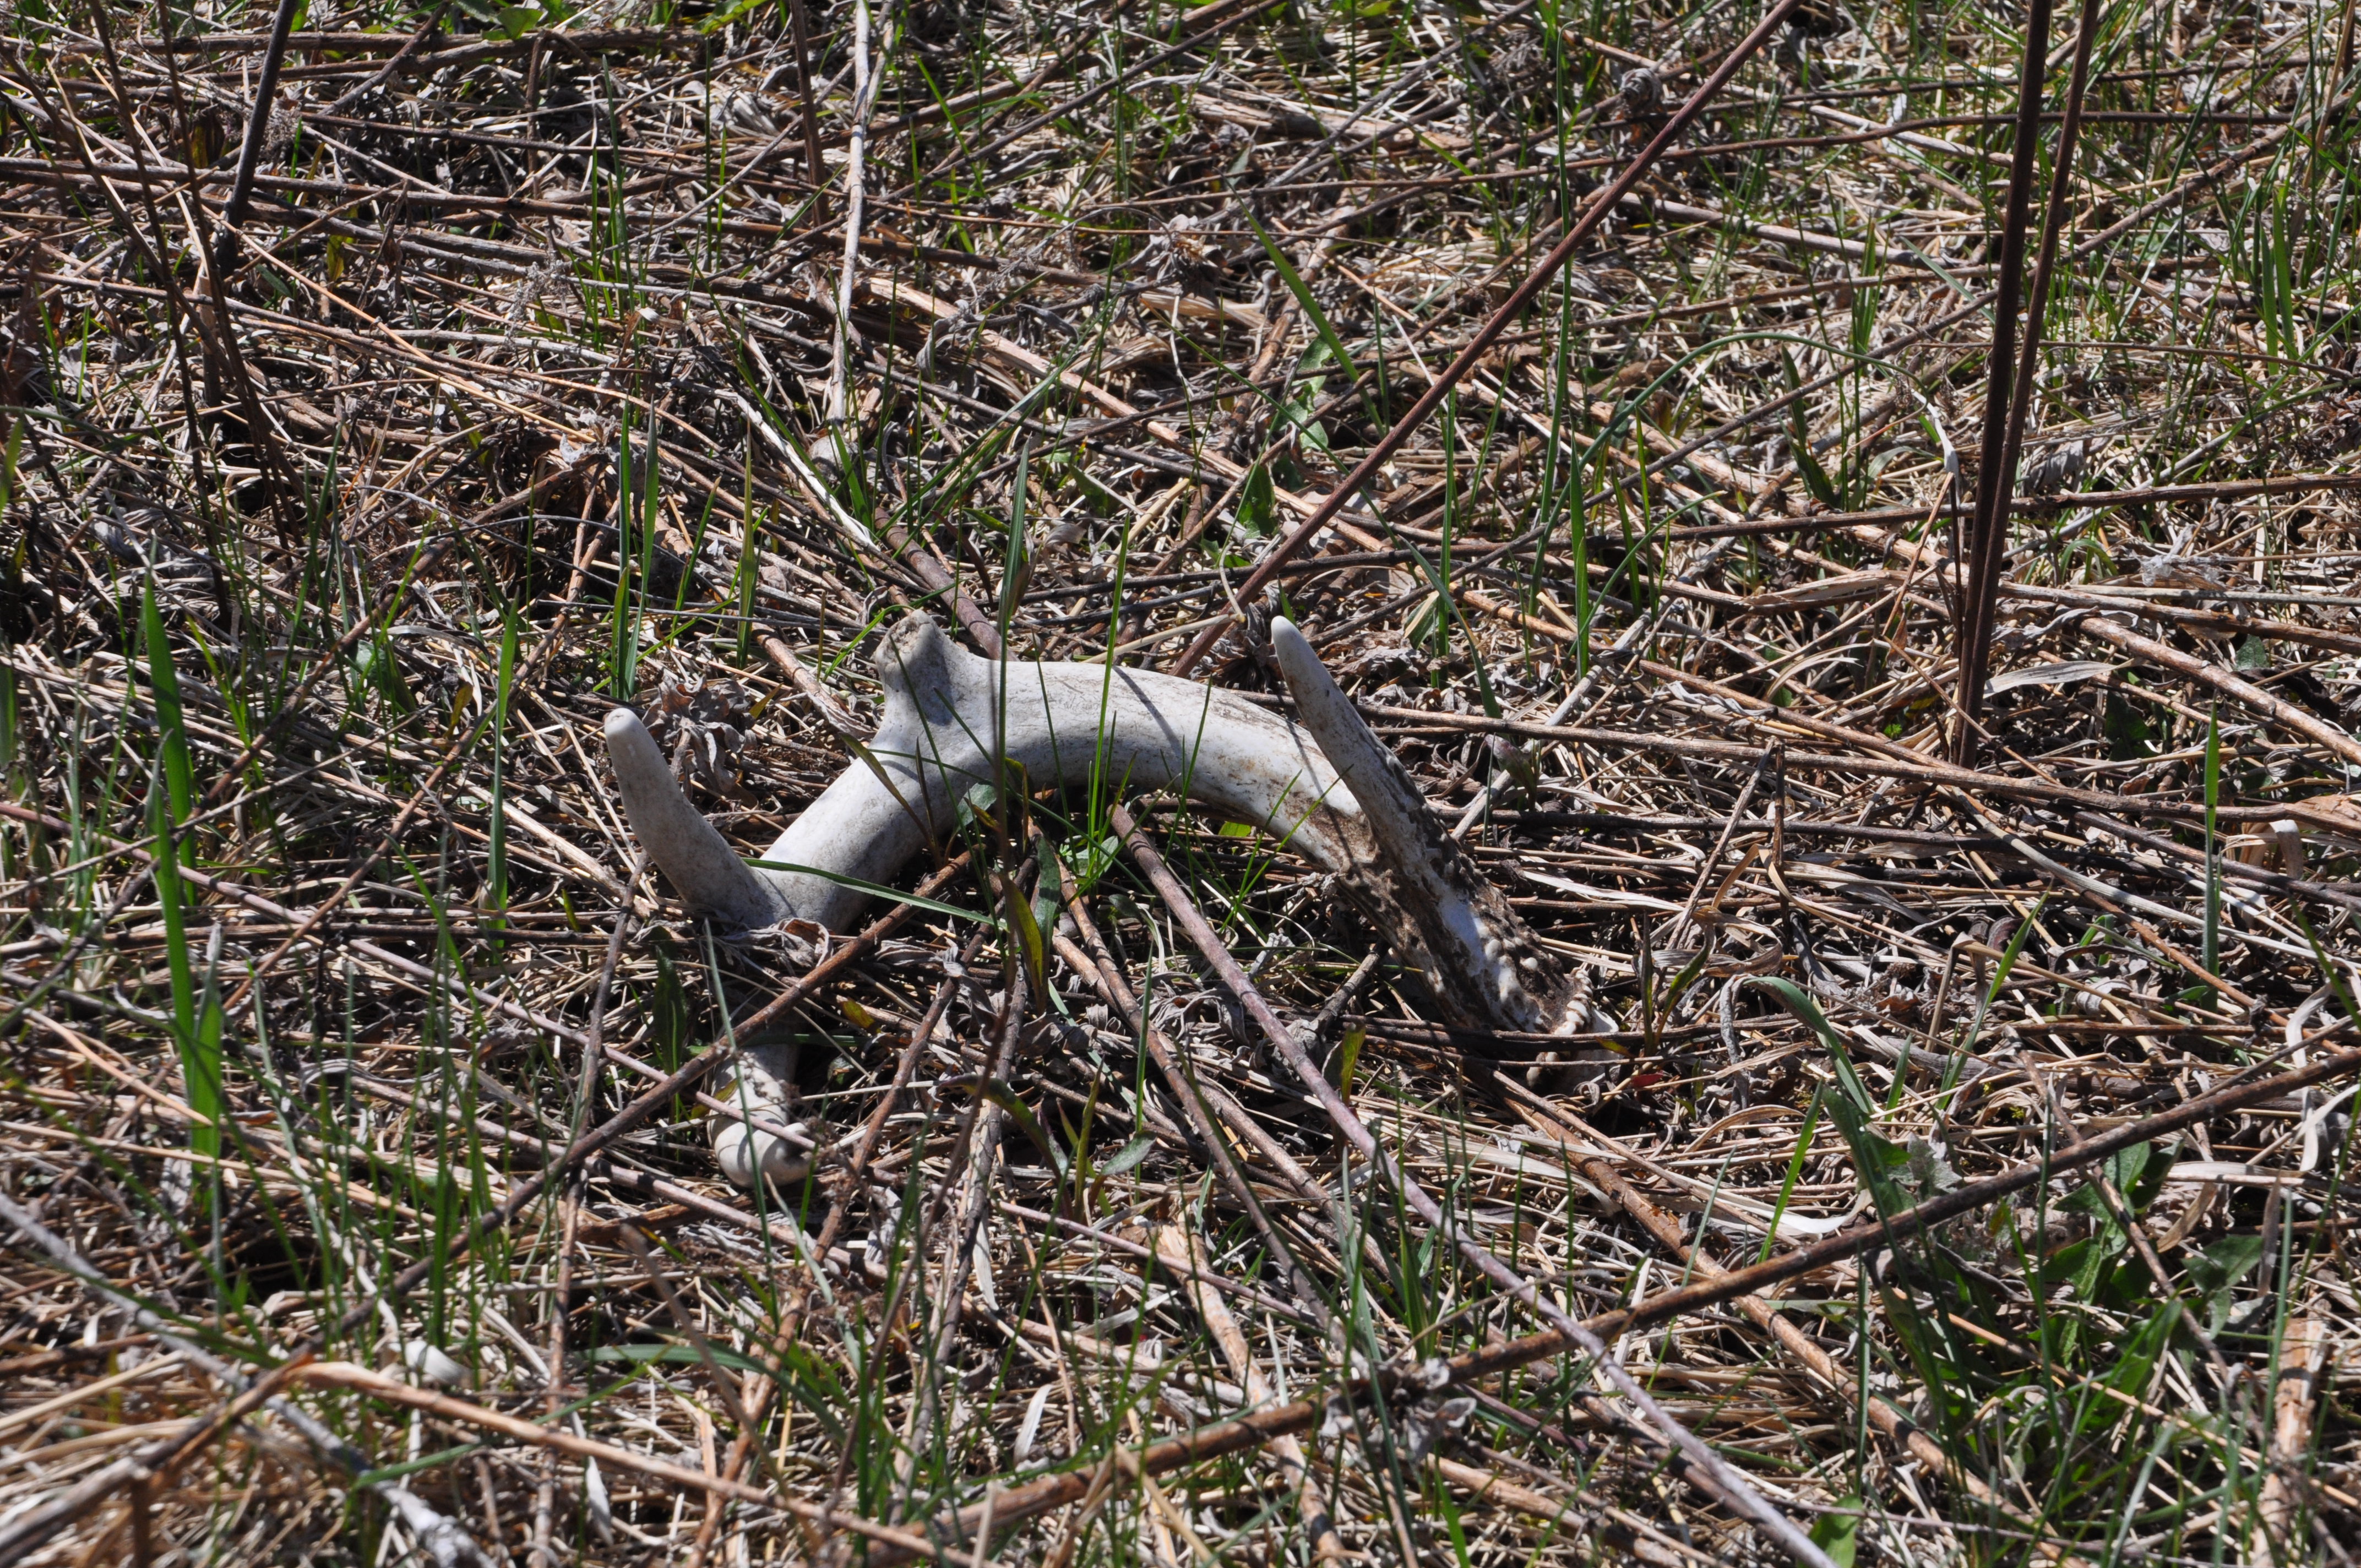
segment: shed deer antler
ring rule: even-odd
[[[1558,1035],[1579,1027],[1587,1012],[1579,987],[1445,832],[1400,764],[1368,729],[1294,625],[1274,620],[1273,645],[1300,716],[1300,725],[1234,694],[1171,676],[1097,663],[993,662],[957,649],[932,620],[913,615],[887,632],[875,662],[885,699],[882,723],[854,762],[779,838],[758,865],[747,865],[685,796],[655,740],[629,708],[610,712],[604,733],[626,814],[643,845],[689,908],[725,926],[751,930],[797,919],[841,929],[868,896],[862,885],[888,883],[916,852],[950,829],[958,804],[974,784],[998,782],[1005,757],[1033,787],[1101,783],[1126,791],[1170,788],[1224,817],[1254,825],[1337,877],[1341,889],[1423,979],[1453,1023]],[[733,1121],[716,1124],[716,1150],[731,1179],[751,1185],[757,1168],[776,1179],[801,1174],[800,1152]],[[777,1073],[756,1058],[748,1091],[756,1101],[778,1098]]]

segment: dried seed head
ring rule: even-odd
[[[1650,67],[1638,66],[1624,73],[1619,82],[1619,91],[1626,115],[1635,119],[1660,113],[1664,101],[1663,82],[1659,73]]]
[[[2060,493],[2073,487],[2081,477],[2088,463],[2091,443],[2084,437],[2054,444],[2044,451],[2026,466],[2022,482],[2022,489],[2027,496],[2047,496]]]
[[[1216,218],[1195,219],[1185,215],[1177,217],[1151,236],[1142,253],[1142,265],[1150,276],[1159,281],[1202,280],[1216,275],[1225,263],[1223,248],[1211,233],[1219,226]]]
[[[725,796],[741,797],[745,792],[738,778],[738,758],[752,707],[752,695],[735,682],[725,680],[675,680],[665,679],[647,705],[647,728],[672,761],[676,775],[695,778],[708,789]]]
[[[274,159],[282,155],[292,146],[302,122],[295,101],[282,97],[271,105],[265,126],[262,148],[264,156]]]
[[[557,270],[556,263],[552,259],[537,263],[520,277],[512,291],[506,326],[511,334],[525,323],[549,284],[555,280]]]

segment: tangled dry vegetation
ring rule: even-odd
[[[2008,215],[2026,16],[1973,4],[1795,5],[1629,194],[1606,190],[1765,13],[1758,7],[1301,0],[1047,7],[1023,0],[379,5],[271,8],[16,0],[0,57],[5,547],[0,576],[0,1559],[44,1563],[2350,1563],[2361,1547],[2350,1132],[2361,742],[2352,5],[2125,0],[2044,13],[2041,152]],[[598,743],[614,703],[647,714],[700,806],[751,855],[815,796],[876,719],[879,631],[916,611],[989,652],[1172,668],[1283,707],[1269,626],[1297,621],[1485,872],[1587,988],[1588,1030],[1545,1039],[1451,1019],[1316,869],[1252,828],[1119,789],[976,792],[957,832],[850,931],[714,932],[640,858]],[[704,1069],[752,1040],[790,1047],[810,1176],[749,1193],[716,1175]],[[1995,310],[2030,287],[2055,236],[2012,516],[1986,611],[1975,578]],[[1594,207],[1576,252],[1461,376],[1445,368]],[[2043,219],[2082,22],[2095,21],[2059,224]],[[1407,437],[1311,538],[1281,543],[1406,419]],[[1274,1023],[1337,1091],[1328,1105],[1290,1069]],[[1553,1330],[1572,1314],[1626,1381]]]

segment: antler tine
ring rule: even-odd
[[[756,875],[686,796],[653,736],[633,711],[620,707],[610,711],[604,723],[604,739],[627,817],[643,846],[686,903],[734,927],[755,928],[769,926],[786,916],[785,906],[776,889]]]
[[[1399,952],[1416,959],[1440,1001],[1462,1012],[1466,1022],[1556,1034],[1576,1026],[1583,1010],[1575,987],[1497,889],[1477,871],[1459,844],[1451,839],[1396,757],[1373,734],[1295,624],[1282,618],[1271,622],[1272,646],[1303,726],[1316,737],[1324,755],[1352,791],[1376,847],[1375,896],[1399,922],[1388,930]]]

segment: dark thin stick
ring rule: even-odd
[[[1980,713],[1984,664],[1988,663],[1992,618],[1998,584],[1997,562],[2005,551],[2006,525],[2038,364],[2046,304],[2062,234],[2071,219],[2069,203],[2072,163],[2081,124],[2091,55],[2101,8],[2100,0],[2082,0],[2069,92],[2054,159],[2039,252],[2026,308],[2025,334],[2012,392],[2003,455],[1989,485],[1994,498],[1991,514],[1998,539],[1979,629],[1982,640],[1977,666],[1976,707],[1964,709],[1971,718]]]
[[[235,258],[238,232],[247,216],[262,148],[268,135],[277,87],[298,0],[280,0],[258,75],[236,176],[216,237],[213,269],[214,292],[226,313],[226,275]]]
[[[2025,33],[2015,138],[2002,235],[1975,508],[1967,540],[1971,576],[1960,640],[1958,706],[1962,720],[1953,739],[1954,760],[1967,766],[1976,755],[1975,721],[1981,714],[2000,569],[2007,534],[2005,499],[2014,486],[2008,469],[2008,431],[2013,413],[2013,384],[2015,363],[2015,327],[2021,292],[2031,192],[2038,151],[2041,93],[2051,16],[2050,0],[2032,0]],[[2037,322],[2028,327],[2028,343],[2037,336]]]
[[[825,202],[826,170],[822,157],[817,122],[817,107],[812,84],[807,19],[805,0],[790,0],[789,10],[792,47],[794,52],[807,180],[818,194],[815,201],[823,205]]]

